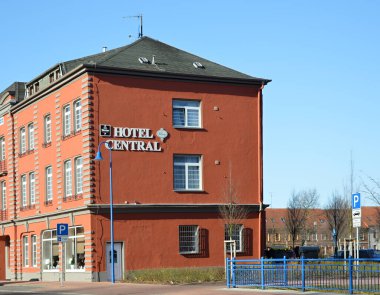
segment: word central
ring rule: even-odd
[[[158,152],[162,150],[159,144],[159,142],[155,142],[147,141],[149,142],[140,141],[136,141],[114,140],[107,140],[107,142],[106,146],[108,149],[115,150],[136,151]]]

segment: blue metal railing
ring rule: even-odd
[[[227,259],[226,263],[227,267],[226,271],[227,287],[246,287],[250,286],[257,287],[264,289],[268,287],[274,288],[291,289],[298,289],[302,291],[313,290],[346,291],[350,294],[361,293],[380,293],[380,259],[355,259],[351,258],[345,259],[287,259],[285,257],[282,259],[263,259],[265,258],[251,260]]]

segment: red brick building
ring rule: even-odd
[[[321,250],[320,254],[323,256],[331,256],[334,252],[334,245],[333,236],[327,220],[325,210],[321,209],[311,209],[308,220],[304,230],[296,237],[295,246],[307,245],[312,246],[319,246]],[[283,208],[268,208],[266,211],[266,243],[267,247],[288,248],[292,247],[292,240],[285,222],[287,218],[287,209]],[[359,245],[360,249],[380,249],[380,238],[379,217],[380,208],[363,206],[361,209],[362,214],[361,225],[359,232]],[[356,239],[356,229],[351,229],[348,227],[337,242],[338,249],[344,249],[344,240]]]
[[[262,202],[262,89],[270,80],[251,77],[144,36],[130,45],[55,65],[28,83],[15,83],[0,94],[1,213],[0,218],[0,279],[25,280],[33,279],[58,280],[63,260],[66,271],[66,280],[108,280],[110,275],[110,190],[109,155],[112,154],[114,227],[114,258],[116,279],[121,279],[128,270],[169,267],[193,267],[220,266],[224,264],[224,245],[226,226],[219,213],[220,204],[226,203],[225,191],[232,182],[236,190],[236,197],[249,214],[234,226],[233,236],[237,243],[238,256],[259,258],[265,246],[265,207]],[[62,258],[62,243],[57,241],[57,226],[60,222],[69,224],[69,233],[65,248],[66,256]],[[94,161],[98,146],[103,141],[109,141],[110,153],[101,145],[104,161]]]

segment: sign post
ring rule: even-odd
[[[64,285],[64,281],[65,263],[65,244],[68,239],[68,224],[66,224],[60,223],[62,224],[57,224],[57,241],[61,243],[62,249],[61,275],[61,287],[65,286]]]
[[[361,200],[360,193],[354,193],[356,194],[352,194],[352,215],[353,227],[356,228],[356,238],[357,242],[356,249],[356,258],[359,259],[359,229],[361,226]],[[359,264],[359,260],[357,260],[357,264]]]

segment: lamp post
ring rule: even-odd
[[[99,143],[97,152],[96,156],[94,160],[99,161],[103,160],[103,158],[100,150],[101,146],[101,145],[105,144],[107,149],[109,150],[109,169],[110,181],[109,185],[110,195],[110,220],[111,250],[111,283],[115,283],[114,262],[114,236],[113,215],[113,190],[112,186],[113,182],[112,177],[112,151],[109,147],[107,141],[103,141]]]

